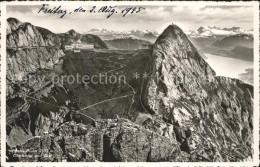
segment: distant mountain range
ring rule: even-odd
[[[219,39],[230,36],[234,35],[243,34],[251,35],[253,34],[253,30],[246,30],[240,27],[222,28],[214,26],[202,26],[195,30],[190,30],[184,31],[186,35],[190,38],[206,38]],[[148,41],[154,43],[160,33],[158,31],[154,30],[141,30],[121,31],[117,31],[105,29],[92,29],[90,30],[85,33],[90,34],[98,35],[103,40],[111,40],[117,38],[126,38],[130,37]]]
[[[246,47],[253,48],[253,37],[252,35],[244,34],[236,34],[238,35],[234,35],[226,37],[220,40],[218,40],[214,43],[213,44],[214,46],[219,47],[230,47],[241,46]]]
[[[146,40],[150,42],[155,42],[155,41],[159,35],[159,34],[157,31],[153,30],[154,31],[146,30],[140,30],[122,31],[118,31],[103,29],[92,29],[85,33],[90,34],[92,34],[97,35],[103,39],[104,40],[112,40],[116,38],[127,38],[132,37],[130,38],[135,38],[143,40]]]
[[[222,28],[214,26],[201,26],[201,27],[194,31],[190,30],[185,32],[190,38],[221,38],[234,35],[240,34],[244,34],[251,35],[253,34],[253,30],[246,30],[242,28],[238,27],[226,28]]]
[[[253,36],[250,34],[244,34],[240,33],[242,34],[237,34],[224,37],[223,35],[221,39],[220,36],[219,36],[215,38],[208,37],[210,38],[195,38],[189,37],[192,42],[197,48],[197,49],[201,50],[205,53],[210,53],[216,55],[234,58],[242,60],[250,61],[251,63],[253,60],[253,43],[254,45]]]
[[[95,34],[103,35],[114,34],[127,34],[138,35],[145,36],[143,35],[151,33],[156,36],[160,35],[159,34],[156,30],[151,30],[153,31],[147,30],[139,30],[123,31],[118,31],[103,29],[92,29],[88,31],[88,33]]]

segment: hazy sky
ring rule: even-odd
[[[184,30],[192,29],[193,30],[198,28],[201,26],[210,26],[225,27],[227,28],[235,26],[241,27],[247,29],[253,29],[253,7],[245,6],[241,7],[207,6],[160,6],[141,6],[146,8],[138,13],[122,17],[122,14],[119,12],[106,19],[107,14],[103,13],[77,13],[67,14],[62,18],[58,18],[62,15],[52,14],[37,13],[42,6],[43,5],[38,6],[7,6],[7,18],[14,17],[23,22],[29,22],[35,25],[46,28],[56,33],[59,32],[65,32],[71,29],[74,29],[79,32],[86,32],[91,29],[96,28],[103,28],[111,30],[127,31],[135,29],[146,30],[156,30],[160,32],[172,23],[176,24]],[[61,9],[66,9],[69,13],[80,6],[62,6]],[[92,6],[83,6],[84,9],[90,10]],[[121,6],[116,8],[119,11],[125,7]],[[58,7],[58,5],[54,6],[49,6],[49,8]]]

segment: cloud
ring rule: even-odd
[[[24,6],[18,5],[7,5],[6,10],[8,13],[20,13],[22,14],[29,13],[33,14],[35,10],[40,8],[42,6],[40,5],[29,5],[31,6],[27,5],[22,5]]]
[[[249,29],[253,29],[253,7],[247,6],[202,6],[204,5],[196,6],[140,6],[146,9],[134,14],[129,14],[123,17],[121,11],[128,6],[118,6],[117,9],[118,12],[113,14],[109,19],[106,18],[109,12],[105,13],[96,12],[95,14],[88,12],[92,6],[82,6],[87,12],[83,13],[73,13],[76,8],[80,7],[79,5],[74,5],[62,6],[61,9],[66,10],[67,14],[60,20],[60,15],[39,13],[38,12],[41,6],[7,6],[7,16],[20,18],[20,20],[30,22],[38,26],[42,26],[46,28],[53,28],[53,32],[59,32],[66,31],[72,28],[78,29],[80,31],[85,32],[90,29],[95,28],[104,28],[116,30],[146,29],[156,29],[161,31],[168,25],[172,23],[178,24],[181,28],[188,29],[195,29],[201,26],[214,25],[214,26],[227,27],[237,26]],[[58,6],[47,6],[51,9]],[[97,6],[98,10],[101,6]],[[67,13],[72,12],[72,15]]]

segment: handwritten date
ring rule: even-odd
[[[126,7],[122,9],[121,7],[119,10],[118,6],[97,6],[93,6],[89,8],[85,8],[81,6],[77,8],[72,11],[68,11],[67,9],[63,9],[61,5],[58,5],[60,6],[50,8],[48,4],[43,4],[39,10],[38,9],[38,13],[49,14],[56,14],[60,16],[60,18],[62,18],[69,14],[78,13],[86,13],[99,14],[104,13],[102,14],[107,14],[105,18],[109,18],[113,15],[117,14],[117,13],[121,14],[122,17],[126,17],[124,16],[135,14],[140,12],[146,8],[142,7]]]

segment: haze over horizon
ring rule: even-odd
[[[146,9],[138,13],[123,17],[120,15],[113,14],[110,18],[106,18],[107,14],[101,13],[96,14],[86,13],[75,13],[68,15],[61,19],[59,15],[37,14],[42,5],[34,6],[21,6],[9,5],[6,9],[7,13],[6,18],[13,17],[18,19],[23,22],[29,22],[33,24],[50,30],[55,33],[64,33],[71,29],[73,29],[78,32],[83,33],[95,28],[119,31],[144,30],[155,30],[160,33],[169,25],[173,23],[177,25],[184,30],[195,30],[202,26],[214,26],[222,28],[240,27],[249,30],[253,29],[253,7],[249,6],[194,6],[167,6],[163,7],[159,6],[144,6]],[[72,11],[79,6],[62,6],[62,8]],[[86,9],[90,9],[92,6],[82,6]],[[123,7],[119,5],[118,9],[123,9]]]

